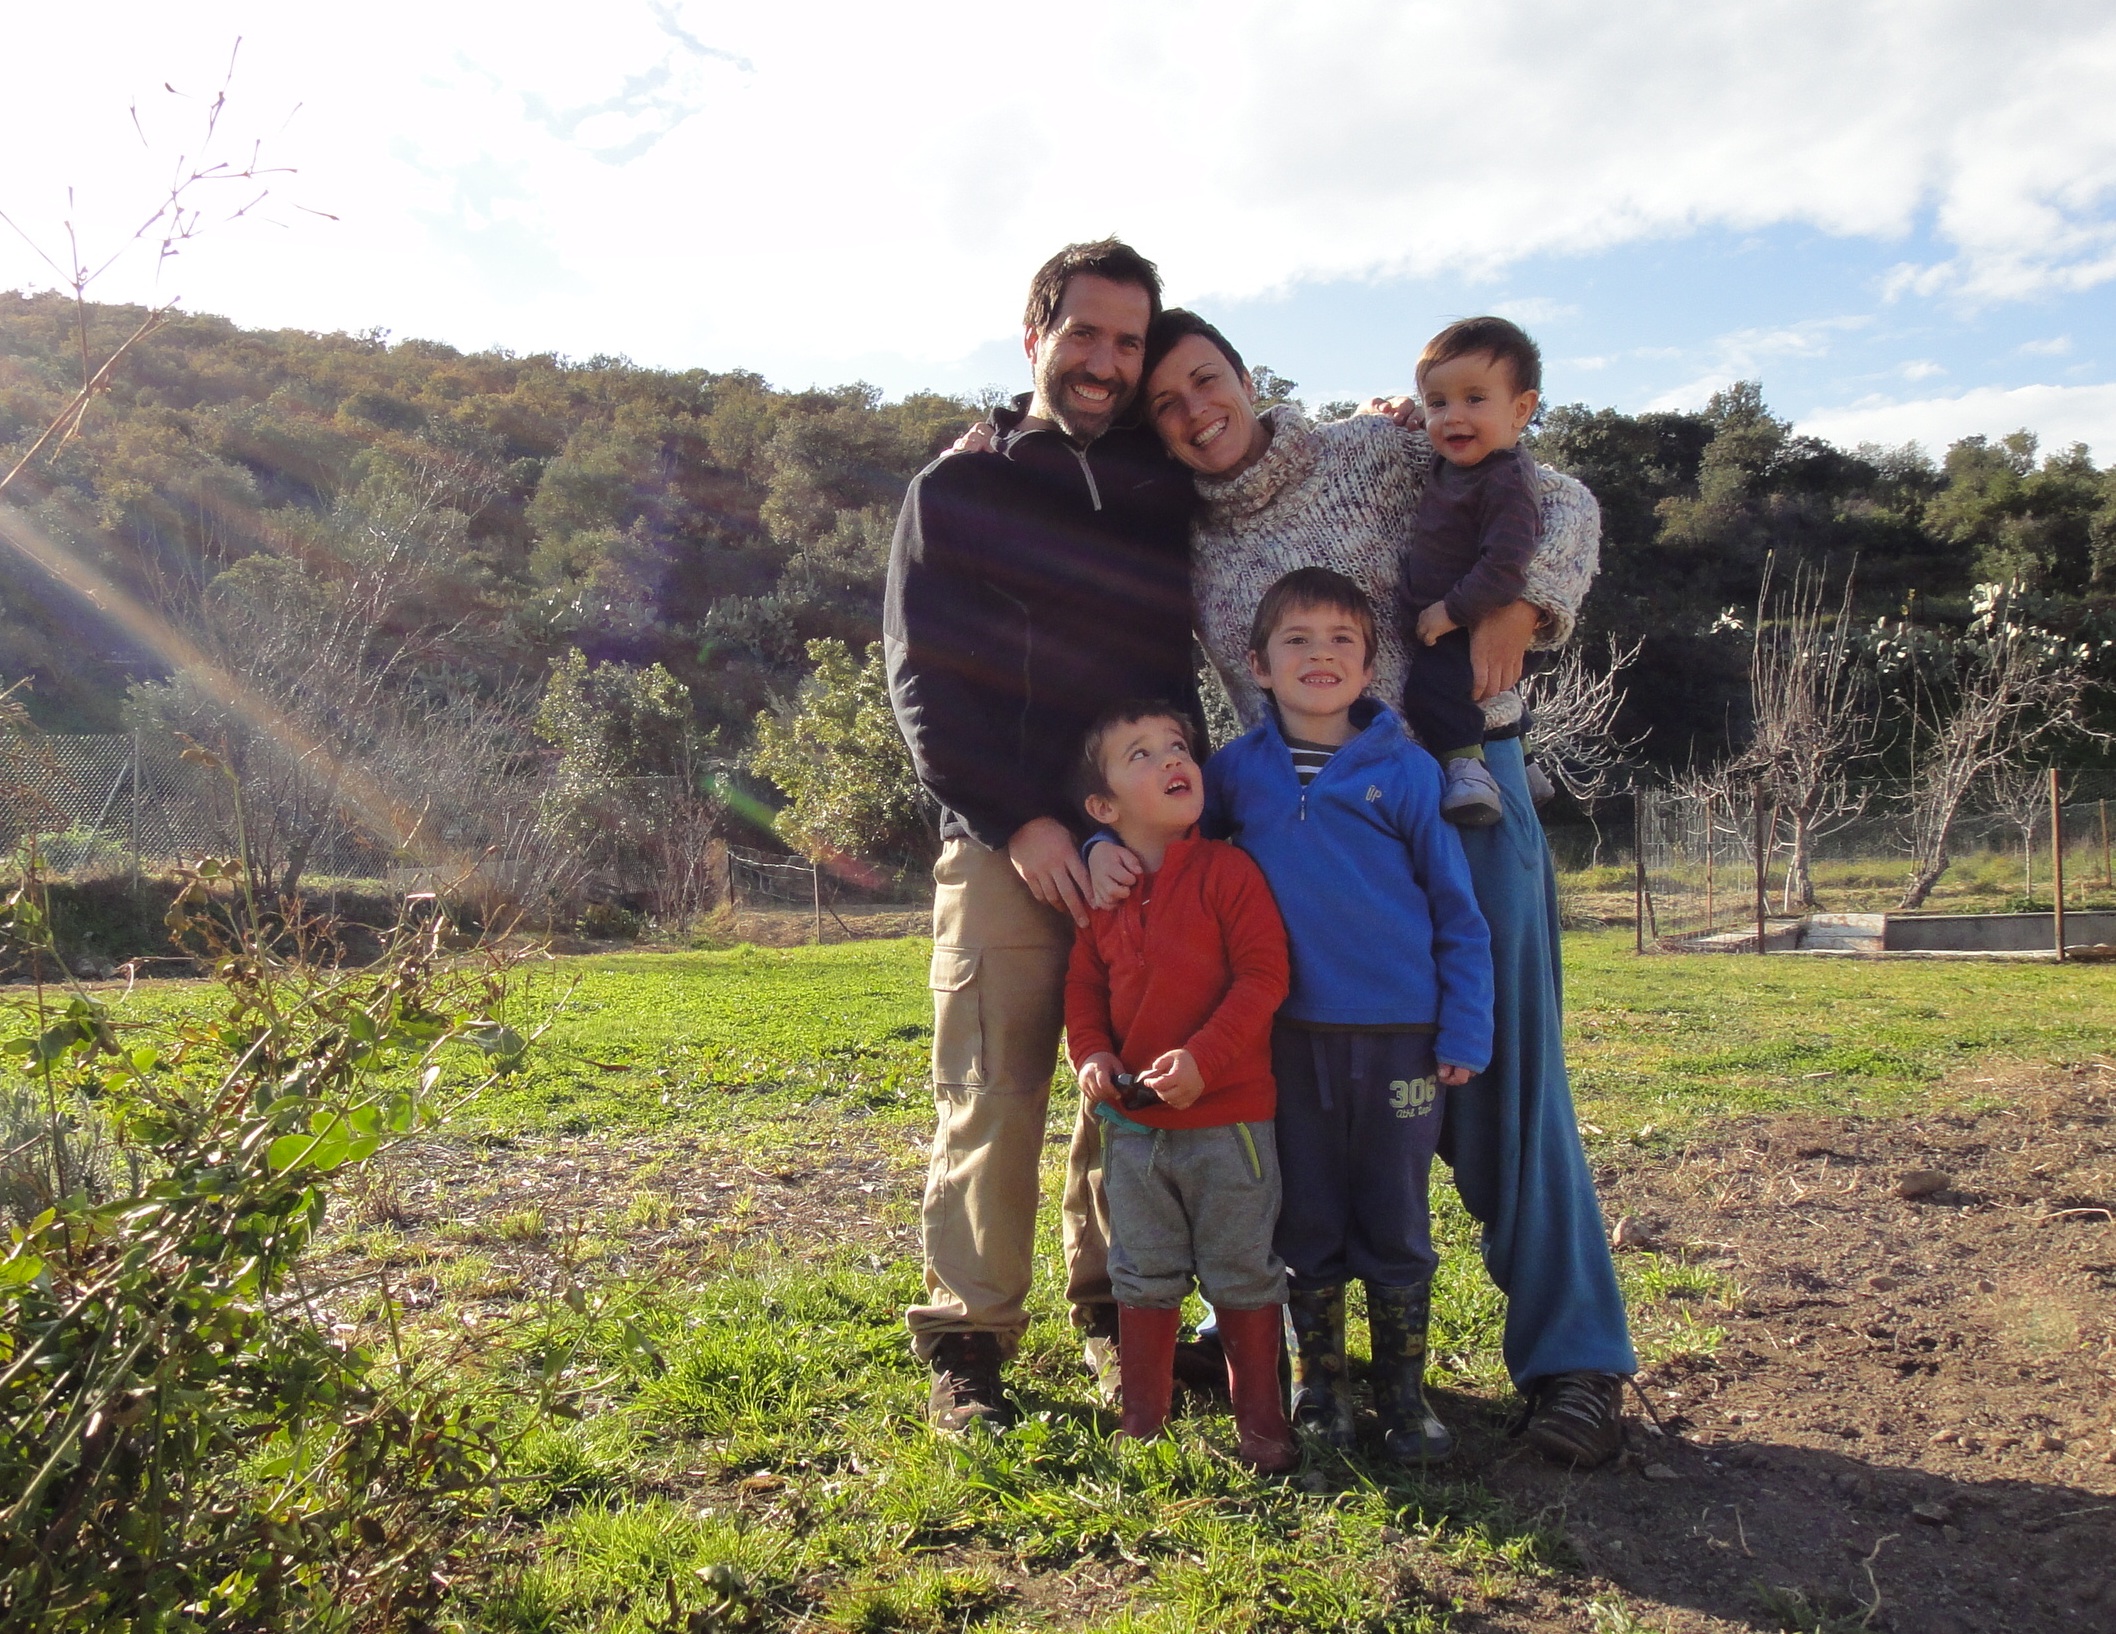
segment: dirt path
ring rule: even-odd
[[[1640,1381],[1670,1436],[1636,1430],[1622,1470],[1577,1478],[1522,1453],[1486,1428],[1470,1456],[1492,1487],[1563,1527],[1599,1589],[1619,1589],[1642,1625],[1673,1630],[1866,1627],[1934,1634],[2111,1629],[2116,1619],[2116,1071],[2103,1065],[2001,1086],[2008,1109],[1883,1123],[1786,1117],[1722,1126],[1671,1161],[1640,1162],[1604,1189],[1608,1210],[1653,1245],[1723,1270],[1744,1292],[1716,1361],[1655,1369]],[[1492,1626],[1605,1626],[1613,1614],[1586,1620],[1574,1604],[1488,1608]],[[1898,1194],[1920,1169],[1948,1177],[1914,1201]]]

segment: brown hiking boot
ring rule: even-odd
[[[1528,1412],[1523,1431],[1526,1440],[1547,1458],[1582,1469],[1595,1469],[1615,1458],[1623,1447],[1623,1424],[1621,1408],[1621,1381],[1616,1375],[1592,1372],[1569,1372],[1534,1381],[1530,1388]]]
[[[933,1428],[947,1434],[961,1434],[979,1421],[1001,1430],[1013,1422],[1013,1408],[1000,1380],[1001,1359],[997,1337],[989,1332],[955,1332],[941,1335],[930,1358],[932,1381],[926,1419]]]

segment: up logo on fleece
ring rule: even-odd
[[[1412,1081],[1396,1080],[1390,1084],[1390,1103],[1398,1119],[1414,1119],[1428,1114],[1433,1110],[1437,1097],[1437,1082],[1435,1078],[1428,1077]]]

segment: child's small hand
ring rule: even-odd
[[[1142,1083],[1154,1091],[1169,1107],[1180,1110],[1191,1105],[1204,1093],[1204,1081],[1193,1056],[1187,1049],[1175,1049],[1162,1054],[1139,1075]]]
[[[1077,1075],[1082,1093],[1091,1105],[1100,1102],[1115,1103],[1119,1098],[1119,1092],[1113,1080],[1114,1074],[1123,1071],[1123,1064],[1117,1056],[1108,1052],[1099,1052],[1082,1063]]]
[[[1425,424],[1425,412],[1422,400],[1415,395],[1371,396],[1363,406],[1354,412],[1358,415],[1371,415],[1386,416],[1399,426],[1408,429],[1422,429]]]
[[[1467,1067],[1443,1063],[1438,1066],[1437,1075],[1440,1083],[1451,1087],[1464,1085],[1476,1075],[1474,1070]]]
[[[1444,601],[1431,604],[1420,613],[1416,627],[1417,638],[1422,644],[1431,646],[1441,637],[1459,628],[1448,614]]]
[[[1091,901],[1094,908],[1108,910],[1126,899],[1143,871],[1137,855],[1119,842],[1105,841],[1094,846],[1089,850],[1088,865],[1092,890]]]

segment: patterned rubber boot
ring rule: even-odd
[[[1454,1449],[1454,1436],[1432,1411],[1424,1392],[1430,1298],[1430,1282],[1404,1287],[1384,1287],[1366,1284],[1376,1408],[1383,1430],[1386,1455],[1400,1464],[1426,1464],[1446,1459]]]
[[[1291,1289],[1286,1309],[1287,1342],[1293,1356],[1292,1427],[1311,1434],[1333,1448],[1348,1450],[1354,1445],[1352,1405],[1348,1387],[1345,1356],[1345,1287],[1343,1283]]]

